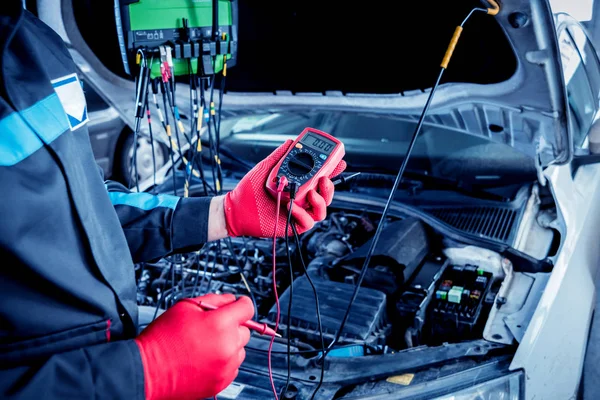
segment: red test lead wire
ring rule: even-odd
[[[281,335],[277,334],[274,329],[269,328],[267,324],[263,323],[259,323],[253,320],[249,320],[242,324],[248,328],[257,332],[262,335],[274,336],[281,337]],[[215,310],[219,308],[215,306],[202,301],[196,302],[191,299],[186,298],[181,301],[186,301],[191,302],[196,305],[205,310]]]
[[[276,244],[280,209],[281,205],[281,196],[284,189],[288,184],[288,179],[284,176],[280,176],[277,191],[277,196],[275,218],[275,224],[273,238],[272,261],[272,272],[273,286],[276,304],[276,321],[274,330],[277,331],[279,326],[280,316],[280,304],[277,290],[276,271]],[[268,350],[268,369],[269,377],[275,400],[279,400],[273,377],[272,364],[271,360],[272,350],[275,338],[276,337],[272,335]]]

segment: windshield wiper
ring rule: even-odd
[[[450,190],[471,197],[486,200],[500,202],[507,202],[511,200],[504,196],[475,187],[462,180],[441,177],[428,174],[422,171],[414,170],[405,170],[403,179],[400,184],[400,189],[410,190],[414,193],[419,190],[429,189]],[[373,183],[378,181],[388,183],[392,185],[394,181],[394,177],[390,175],[382,173],[366,173],[364,172],[355,178],[349,183],[359,187],[368,182]]]
[[[411,178],[416,180],[426,186],[431,188],[452,190],[465,195],[485,200],[500,202],[508,202],[510,199],[498,194],[489,192],[485,190],[476,187],[462,180],[442,177],[431,175],[423,172],[412,170],[407,170],[404,174],[405,179],[402,179],[402,183],[406,184]],[[419,189],[418,185],[415,189]]]

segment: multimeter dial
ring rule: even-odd
[[[296,176],[300,176],[305,175],[311,172],[314,166],[314,161],[313,157],[309,154],[304,152],[298,152],[297,154],[290,158],[287,164],[287,167],[290,174]]]
[[[281,165],[278,175],[284,175],[291,181],[293,181],[301,185],[311,179],[315,174],[323,165],[323,163],[327,156],[308,148],[304,147],[305,148],[295,148],[291,150]]]

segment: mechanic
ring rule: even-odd
[[[291,144],[289,140],[259,164],[227,195],[208,198],[187,198],[131,192],[115,182],[105,183],[94,160],[86,125],[85,100],[74,63],[60,36],[24,8],[20,0],[6,0],[0,12],[1,75],[0,110],[0,180],[2,185],[0,251],[4,266],[0,273],[0,398],[27,398],[194,399],[214,396],[233,381],[245,356],[244,347],[249,340],[249,329],[240,325],[255,314],[249,298],[210,294],[201,298],[220,308],[206,312],[186,301],[175,304],[139,333],[133,263],[199,249],[203,243],[229,236],[273,236],[275,203],[263,188],[266,176]],[[296,207],[292,217],[302,233],[324,218],[334,190],[330,179],[324,177],[309,195],[307,209]],[[281,213],[279,236],[284,236],[285,212]],[[342,161],[334,175],[346,167]]]

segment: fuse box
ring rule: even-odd
[[[493,303],[493,297],[491,293],[493,278],[492,274],[475,265],[453,265],[446,269],[439,280],[429,307],[428,326],[429,337],[440,342],[449,342],[473,338],[482,332],[485,322],[485,318],[480,318],[481,314],[486,314]]]

